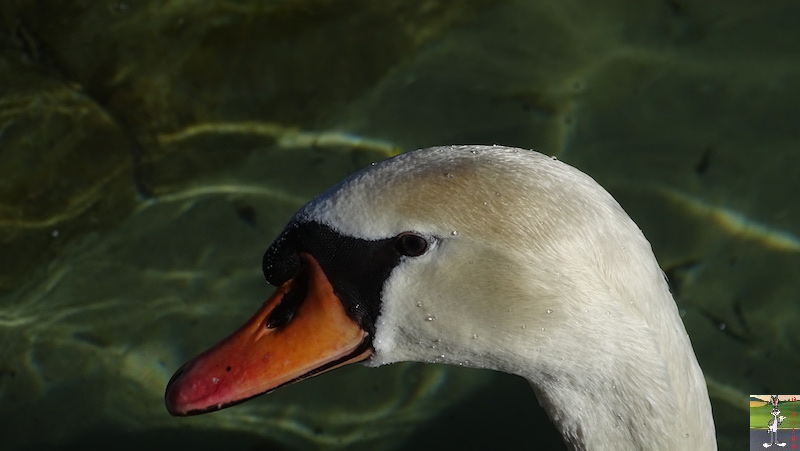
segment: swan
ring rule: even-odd
[[[525,377],[569,449],[634,450],[716,450],[714,423],[705,380],[663,274],[644,235],[611,195],[587,175],[561,161],[533,151],[499,146],[449,146],[417,150],[376,163],[339,183],[300,209],[263,256],[263,275],[278,289],[241,329],[181,367],[169,382],[164,397],[168,411],[177,417],[222,409],[283,386],[350,363],[376,366],[403,361],[434,362],[497,370]]]

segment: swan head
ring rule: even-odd
[[[391,259],[378,279],[358,278],[380,283],[370,299],[359,301],[375,308],[367,323],[374,351],[366,363],[373,366],[400,361],[440,362],[497,369],[515,374],[559,364],[566,347],[550,345],[564,342],[630,339],[618,336],[618,330],[599,331],[585,322],[602,316],[625,320],[622,311],[639,310],[636,314],[651,315],[651,309],[637,293],[637,278],[666,291],[662,275],[642,234],[614,199],[589,176],[553,158],[535,152],[496,146],[453,146],[421,150],[383,161],[348,179],[307,205],[295,216],[289,228],[318,223],[343,237],[374,243],[389,240],[396,248],[411,236],[424,251]],[[346,266],[373,268],[376,262],[363,259]],[[342,254],[353,244],[342,242]]]
[[[566,415],[557,396],[589,396],[632,381],[650,380],[648,397],[675,390],[673,379],[697,376],[673,376],[663,355],[689,349],[689,365],[696,362],[675,306],[648,242],[616,201],[589,176],[557,160],[532,151],[496,146],[451,146],[419,150],[382,161],[346,179],[302,208],[268,249],[262,265],[268,282],[280,287],[248,323],[230,337],[186,365],[171,379],[166,396],[168,410],[177,415],[200,413],[232,405],[281,386],[355,361],[374,366],[401,361],[437,362],[494,369],[524,376],[533,384],[540,401],[554,418]],[[568,425],[561,431],[567,440],[579,441],[582,429]],[[631,403],[621,389],[610,402]]]

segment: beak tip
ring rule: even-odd
[[[164,399],[166,408],[170,415],[175,416],[186,416],[186,410],[181,407],[181,400],[180,391],[177,387],[179,384],[180,378],[184,371],[182,366],[172,377],[168,383],[165,392]]]
[[[164,399],[166,408],[170,415],[178,417],[193,415],[194,412],[203,410],[197,407],[214,394],[215,390],[214,384],[203,383],[203,379],[196,376],[192,377],[194,372],[189,368],[193,362],[189,362],[177,370],[168,383],[165,392]]]

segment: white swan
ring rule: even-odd
[[[236,333],[182,367],[169,382],[166,394],[167,409],[174,415],[189,415],[219,409],[344,364],[361,360],[370,367],[400,361],[436,362],[494,369],[526,377],[569,448],[606,449],[715,450],[715,430],[704,378],[663,275],[644,236],[618,203],[590,177],[563,163],[535,152],[498,146],[454,146],[420,150],[388,159],[348,178],[301,209],[264,256],[264,273],[270,283],[281,286],[254,317]]]

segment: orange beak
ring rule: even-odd
[[[166,389],[165,400],[168,411],[175,416],[192,415],[222,409],[283,386],[341,366],[367,359],[373,352],[368,334],[349,317],[318,262],[308,254],[300,254],[309,276],[305,298],[285,325],[274,328],[267,328],[269,315],[292,289],[296,279],[287,281],[270,297],[250,320],[230,336],[182,366],[171,379]]]

